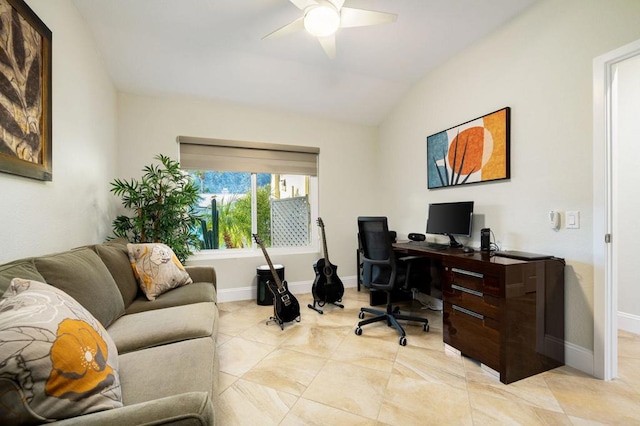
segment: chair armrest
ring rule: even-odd
[[[139,425],[167,425],[172,424],[209,426],[215,424],[214,410],[212,402],[207,392],[190,392],[159,399],[94,413],[62,420],[55,423],[63,426],[82,425],[120,426],[124,424]]]
[[[211,282],[217,290],[217,279],[215,269],[213,266],[185,266],[185,270],[187,271],[194,282]]]

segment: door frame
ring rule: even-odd
[[[617,284],[613,278],[613,267],[616,255],[614,244],[604,239],[609,235],[612,239],[613,221],[613,174],[615,133],[613,125],[612,104],[614,78],[613,67],[620,62],[640,54],[640,39],[598,57],[593,60],[593,212],[593,257],[594,279],[594,358],[593,376],[607,381],[616,378],[618,374],[617,314],[618,310]]]

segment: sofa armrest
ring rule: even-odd
[[[185,266],[185,269],[189,274],[194,282],[211,282],[217,290],[216,275],[215,268],[212,266]]]
[[[213,404],[207,392],[190,392],[159,399],[94,413],[67,419],[55,423],[61,425],[89,425],[120,426],[124,424],[139,425],[164,425],[207,426],[214,425],[215,421]]]

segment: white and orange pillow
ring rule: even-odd
[[[34,424],[63,419],[123,406],[118,371],[118,356],[116,347],[104,328],[89,312],[70,296],[62,291],[45,283],[14,278],[0,301],[0,424]]]
[[[164,244],[158,243],[141,243],[135,244],[129,243],[127,246],[129,257],[135,275],[142,290],[148,299],[152,301],[162,294],[174,288],[186,285],[193,282],[190,276],[185,269],[170,247]]]

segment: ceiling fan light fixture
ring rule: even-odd
[[[336,9],[329,6],[320,5],[310,8],[306,12],[304,18],[304,26],[307,31],[314,36],[319,37],[325,37],[330,36],[336,32],[340,26],[340,14]]]

